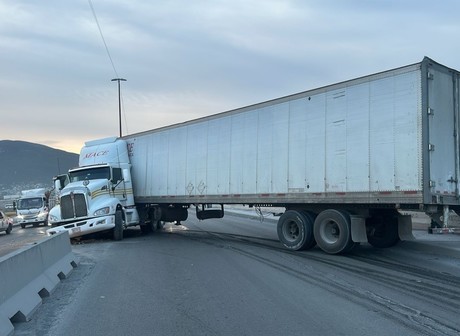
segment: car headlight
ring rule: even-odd
[[[99,209],[96,211],[95,211],[93,215],[95,216],[99,216],[106,215],[110,213],[110,207],[106,207]]]

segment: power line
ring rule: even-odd
[[[92,12],[99,31],[108,56],[115,74],[117,78],[119,77],[113,61],[107,45],[104,38],[101,27],[100,26],[97,17],[96,13],[92,4],[91,0],[88,0],[88,2]]]
[[[106,42],[95,11],[91,1],[92,0],[88,0],[89,5],[90,7],[97,26],[106,51],[111,64],[115,74],[116,79],[112,79],[112,81],[118,81],[118,89],[119,111],[119,129],[120,137],[122,136],[121,117],[121,110],[123,105],[123,111],[124,109],[124,102],[122,105],[121,102],[123,101],[123,97],[121,96],[120,87],[120,80],[125,81],[127,80],[120,78],[117,71],[112,58],[108,47]],[[126,113],[124,113],[123,116],[126,127],[126,131],[128,128],[126,118]]]

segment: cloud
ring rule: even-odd
[[[56,0],[33,2],[22,0],[10,1],[0,0],[0,61],[3,66],[0,81],[2,124],[2,137],[71,147],[74,151],[86,140],[118,134],[118,99],[116,83],[109,81],[119,75],[129,80],[122,83],[124,129],[133,133],[247,105],[420,61],[426,55],[448,66],[459,68],[457,39],[460,27],[456,14],[460,6],[456,1],[443,1],[435,6],[426,1],[340,0],[312,1],[239,0],[193,1],[177,0],[156,2],[133,0],[91,0],[116,70],[116,74],[108,57],[88,1],[65,2]]]

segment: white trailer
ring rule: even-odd
[[[140,226],[147,230],[155,227],[159,221],[185,221],[188,207],[195,206],[198,219],[217,218],[224,216],[224,204],[246,204],[252,206],[273,206],[286,208],[278,223],[278,234],[282,244],[292,250],[310,248],[316,244],[325,251],[332,254],[347,252],[357,243],[368,242],[377,247],[388,247],[412,237],[410,216],[403,216],[399,210],[421,210],[431,216],[433,227],[448,227],[449,211],[460,211],[459,188],[459,72],[425,58],[422,62],[191,121],[110,140],[107,143],[124,141],[128,149],[130,176],[123,175],[124,181],[132,182],[133,202],[128,209],[137,211]],[[106,164],[101,155],[95,158],[94,164]],[[95,151],[90,142],[82,152]],[[130,223],[127,212],[123,210],[124,223]],[[210,203],[219,207],[209,209]],[[95,152],[104,150],[100,146]]]

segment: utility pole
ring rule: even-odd
[[[121,100],[120,83],[122,81],[126,81],[126,79],[122,78],[115,78],[110,81],[117,81],[118,83],[118,94],[119,116],[119,135],[121,138],[122,134],[122,128],[121,111]]]

